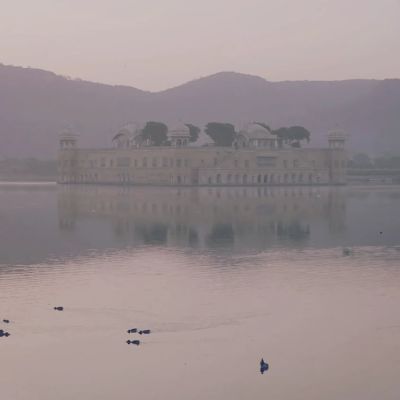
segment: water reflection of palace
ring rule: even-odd
[[[345,198],[341,188],[295,187],[278,187],[274,188],[258,187],[187,188],[148,187],[132,188],[89,186],[67,186],[60,188],[58,202],[60,229],[71,231],[80,229],[84,223],[93,220],[109,224],[115,237],[133,245],[148,244],[199,247],[228,246],[258,248],[264,248],[270,245],[289,242],[300,244],[308,242],[314,229],[319,234],[325,232],[329,234],[343,230],[345,217]]]

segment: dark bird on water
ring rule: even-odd
[[[140,330],[139,333],[140,335],[145,334],[150,334],[151,332],[151,330],[149,329],[145,329],[147,330]]]
[[[348,256],[352,254],[353,252],[351,248],[346,247],[342,249],[342,252],[343,256]]]
[[[261,374],[262,374],[268,370],[269,368],[269,364],[265,362],[263,358],[262,358],[260,362],[260,370]]]
[[[10,323],[10,320],[6,319],[3,319],[3,323],[8,323],[6,324]]]
[[[137,331],[137,329],[135,328],[131,328],[133,329],[128,329],[127,332],[128,334],[132,333],[136,333]]]
[[[64,310],[64,307],[60,306],[58,306],[53,308],[55,309],[53,310],[62,311]]]
[[[10,335],[9,333],[2,330],[0,330],[0,337],[9,337]]]
[[[139,345],[140,343],[140,341],[138,340],[128,340],[125,342],[129,345],[130,344]]]

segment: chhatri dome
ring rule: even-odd
[[[201,130],[199,133],[197,140],[194,142],[189,143],[189,146],[192,147],[203,147],[214,146],[215,144],[214,140],[202,129]]]
[[[335,129],[335,130],[330,131],[327,136],[328,136],[329,147],[332,148],[336,148],[343,149],[345,145],[345,142],[348,137],[348,136],[343,130],[339,129]]]
[[[256,139],[262,139],[275,138],[268,129],[257,123],[253,122],[248,124],[244,130],[247,134],[250,137]]]
[[[117,132],[112,139],[112,141],[117,148],[128,148],[134,146],[139,139],[141,132],[140,124],[136,123],[129,123],[120,128]]]
[[[180,147],[181,146],[185,146],[189,143],[190,137],[190,130],[184,123],[180,122],[172,128],[168,130],[168,138],[171,143],[172,146]]]
[[[242,148],[246,147],[253,148],[276,148],[277,144],[277,139],[275,135],[272,135],[270,131],[266,128],[258,123],[253,122],[248,124],[245,128],[240,131],[235,140],[233,145],[237,148]]]

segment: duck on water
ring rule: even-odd
[[[269,364],[265,362],[263,358],[262,358],[260,362],[260,370],[261,374],[262,374],[268,370],[269,368]]]

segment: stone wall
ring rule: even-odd
[[[179,148],[169,147],[147,147],[130,149],[59,149],[59,183],[90,183],[156,185],[284,185],[329,184],[346,184],[346,157],[344,149],[238,149],[218,147],[196,148],[183,147]]]

